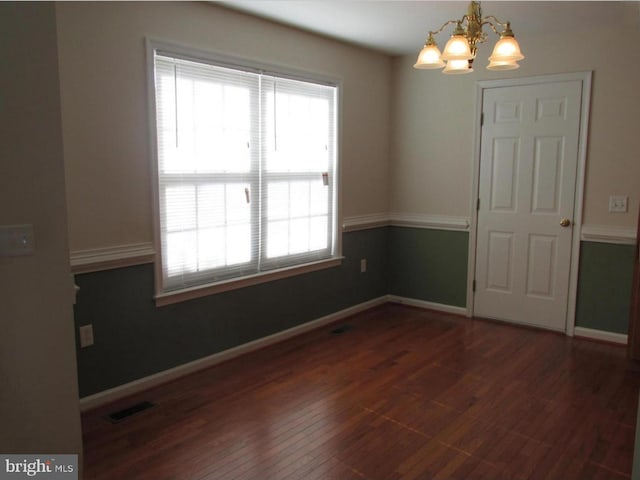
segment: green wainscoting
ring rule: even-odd
[[[577,303],[576,308],[576,326],[616,333],[626,334],[628,330],[628,324],[630,312],[634,257],[634,246],[607,243],[591,242],[582,242],[581,246]]]
[[[348,233],[343,236],[343,254],[345,258],[341,266],[157,308],[154,302],[154,270],[151,264],[77,275],[75,280],[80,289],[75,307],[75,326],[93,324],[95,345],[77,350],[80,393],[83,397],[136,380],[293,327],[387,294],[387,264],[388,228],[378,228]],[[367,258],[367,273],[360,273],[361,258]]]
[[[460,307],[466,307],[469,232],[399,227],[393,227],[390,233],[389,282],[390,294],[430,302]]]
[[[469,232],[402,227],[393,226],[352,232],[343,234],[343,253],[345,258],[341,266],[161,307],[156,307],[153,298],[153,265],[149,264],[77,275],[76,282],[80,289],[75,308],[75,326],[93,324],[96,345],[77,350],[80,394],[84,397],[184,364],[302,324],[388,294],[432,303],[458,307],[466,307]],[[616,333],[627,333],[633,266],[633,246],[588,242],[582,242],[577,303],[576,326]],[[367,273],[360,273],[360,261],[367,259]]]

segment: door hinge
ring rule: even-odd
[[[478,212],[480,209],[480,198],[478,198],[477,201],[477,205],[476,207]]]
[[[472,282],[472,291],[475,292],[476,292],[476,282],[475,278]]]
[[[481,119],[480,123],[482,127],[484,124],[484,113],[481,113]]]

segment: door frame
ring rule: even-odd
[[[467,285],[467,316],[472,318],[474,311],[474,301],[475,293],[473,289],[474,284],[477,247],[477,230],[478,216],[477,201],[479,197],[480,163],[482,130],[481,121],[483,97],[485,89],[543,84],[567,81],[578,81],[582,82],[580,123],[578,147],[578,162],[576,175],[570,269],[569,286],[565,324],[565,335],[574,336],[578,280],[582,220],[588,139],[592,75],[592,71],[581,72],[495,80],[481,80],[476,82],[476,101],[474,125],[473,156],[473,170],[471,190],[471,218],[469,230],[469,247]]]

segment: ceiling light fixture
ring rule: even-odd
[[[445,67],[442,73],[451,74],[464,74],[473,72],[472,65],[477,53],[477,45],[487,40],[487,34],[482,30],[486,24],[500,37],[493,50],[487,69],[492,70],[509,70],[519,68],[518,61],[524,59],[510,26],[510,22],[502,22],[493,16],[482,17],[480,2],[471,1],[467,13],[459,20],[450,20],[445,23],[436,31],[430,31],[424,46],[413,68],[420,69],[439,69]],[[451,24],[456,24],[455,29],[441,54],[434,37]],[[499,27],[503,28],[501,32],[497,32]]]

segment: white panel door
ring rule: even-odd
[[[561,331],[565,330],[571,257],[572,226],[578,159],[582,83],[578,81],[560,82],[485,89],[483,95],[483,122],[481,140],[478,219],[474,307],[474,315],[536,326]]]

